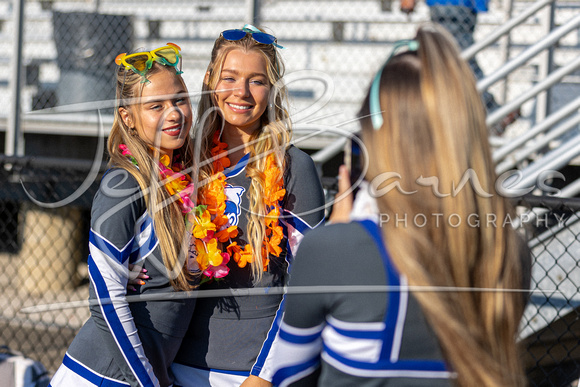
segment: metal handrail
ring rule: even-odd
[[[5,155],[22,155],[24,148],[24,138],[20,127],[21,121],[20,103],[21,89],[23,81],[23,67],[22,62],[23,40],[24,32],[23,28],[24,12],[24,0],[17,0],[13,2],[14,24],[15,26],[11,69],[10,88],[10,94],[12,97],[12,101],[5,138]]]
[[[490,35],[486,38],[469,47],[462,52],[461,57],[466,60],[468,60],[472,58],[484,49],[494,43],[513,29],[521,24],[544,7],[554,2],[556,0],[540,0],[516,17],[511,19],[497,29]]]
[[[506,115],[520,107],[526,101],[534,97],[541,92],[546,90],[561,80],[567,75],[573,72],[580,67],[580,54],[577,58],[565,66],[552,73],[542,81],[537,84],[529,90],[513,100],[499,108],[488,116],[486,122],[488,126],[495,124],[505,117]]]
[[[509,113],[520,107],[526,101],[534,97],[541,92],[546,90],[555,84],[559,82],[562,78],[571,73],[580,67],[580,55],[574,61],[552,73],[545,79],[537,84],[535,86],[512,101],[506,104],[492,113],[487,117],[486,124],[490,126],[498,122]],[[345,139],[341,138],[315,154],[316,156],[315,163],[324,163],[342,151],[345,143]],[[532,138],[533,136],[525,137],[525,140],[518,139],[514,140],[521,143],[512,148],[509,152],[504,151],[506,155],[522,143]],[[573,104],[579,102],[575,101],[569,106],[567,104],[565,112],[568,110],[573,110]],[[504,146],[508,149],[513,146],[509,143]],[[542,131],[546,130],[550,126],[545,126]],[[534,131],[534,136],[540,132],[536,133]]]
[[[513,189],[519,189],[529,187],[535,183],[538,177],[542,172],[550,170],[556,171],[566,165],[571,160],[579,155],[580,155],[580,135],[578,135],[564,144],[563,144],[558,148],[549,152],[543,157],[540,160],[533,163],[521,171],[522,173],[522,179],[509,188]]]
[[[524,51],[514,59],[505,64],[492,74],[482,79],[477,83],[477,87],[480,92],[488,88],[498,81],[504,78],[520,66],[542,51],[558,42],[562,37],[580,26],[580,14],[571,19],[563,25],[550,32],[547,36]],[[580,57],[574,61],[552,73],[528,91],[506,104],[487,116],[486,125],[491,126],[501,121],[505,116],[521,107],[523,103],[535,97],[540,93],[548,89],[560,81],[565,76],[576,70],[580,65]],[[468,60],[509,32],[546,6],[552,4],[556,0],[539,0],[519,15],[504,24],[488,37],[463,51],[461,57]],[[494,156],[495,161],[502,159],[524,143],[538,134],[544,132],[561,119],[573,112],[574,108],[572,104],[559,111],[525,134],[511,142],[502,145]],[[316,163],[324,163],[342,151],[345,143],[344,139],[339,139],[314,155]],[[579,100],[572,103],[580,103]]]
[[[576,180],[562,188],[559,194],[555,196],[562,197],[575,197],[579,192],[580,194],[580,179],[576,179]]]
[[[564,36],[573,30],[580,27],[580,14],[568,21],[568,22],[552,31],[545,37],[538,42],[528,48],[515,58],[502,66],[492,74],[478,81],[477,88],[480,92],[488,89],[492,85],[505,77],[514,70],[535,56],[540,52],[556,43]]]
[[[509,154],[528,141],[547,130],[560,121],[571,114],[580,109],[580,96],[574,100],[550,115],[543,121],[516,138],[493,152],[493,159],[495,163],[505,158]]]
[[[562,198],[567,198],[566,207],[575,210],[580,210],[580,199],[573,198],[580,190],[580,179],[578,179],[566,186],[554,195],[548,196],[537,197],[533,195],[526,195],[521,198],[526,204],[530,205],[530,210],[524,213],[519,219],[523,219],[524,215],[529,222],[534,221],[537,217],[550,211],[557,210],[562,204]],[[563,228],[569,227],[580,220],[578,217],[572,222],[568,222],[564,225],[559,223],[540,235],[528,242],[528,248],[534,248],[539,244],[552,237]],[[544,208],[534,208],[534,205],[540,205]],[[515,226],[520,226],[519,222],[516,222]]]
[[[496,166],[496,171],[498,174],[506,171],[516,166],[520,162],[524,160],[533,153],[544,147],[548,146],[550,142],[558,138],[572,129],[575,129],[580,122],[580,114],[576,114],[575,116],[553,129],[545,136],[541,138],[529,147],[527,147],[506,159],[506,160]]]
[[[342,136],[341,138],[328,145],[324,148],[318,151],[311,155],[311,157],[316,164],[321,164],[329,160],[344,150],[345,145],[346,146],[348,139]]]
[[[529,241],[528,242],[528,248],[533,249],[541,244],[544,244],[545,242],[554,238],[554,236],[564,229],[569,228],[580,221],[580,217],[578,217],[578,212],[575,212],[576,215],[572,221],[569,221],[563,224],[558,223],[552,226],[542,233]],[[529,213],[531,215],[540,215],[549,211],[545,209],[533,211],[532,209]],[[531,216],[529,220],[533,220]]]

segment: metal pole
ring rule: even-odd
[[[554,68],[554,44],[548,49],[547,62],[547,73],[549,74],[553,72]],[[552,3],[549,8],[550,12],[549,17],[549,31],[553,31],[555,24],[555,3]],[[545,102],[546,106],[545,111],[547,117],[551,112],[551,102],[552,90],[550,87],[546,92],[546,100]]]
[[[21,130],[21,108],[20,103],[22,80],[22,57],[23,35],[24,11],[24,0],[13,0],[14,26],[14,33],[13,48],[10,84],[10,93],[12,102],[10,111],[7,122],[7,129],[5,137],[5,155],[10,156],[16,154],[20,156],[24,154],[24,139]]]
[[[247,10],[246,19],[246,23],[248,23],[259,27],[261,21],[260,20],[260,7],[259,0],[246,0]]]
[[[509,62],[512,43],[511,35],[511,31],[506,34],[503,63]],[[513,15],[513,0],[504,0],[504,3],[507,7],[507,18],[506,22],[512,19]],[[504,102],[507,101],[508,95],[508,88],[509,80],[507,75],[505,79],[502,86],[502,99]]]
[[[536,96],[535,103],[535,122],[540,122],[544,120],[548,114],[546,110],[548,97],[546,92],[542,92]],[[537,56],[536,60],[538,61],[537,70],[537,75],[538,79],[545,79],[549,74],[548,65],[548,51],[545,51]],[[543,30],[542,34],[550,34],[550,9],[546,9],[537,15],[539,16],[538,20]]]

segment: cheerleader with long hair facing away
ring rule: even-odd
[[[526,381],[516,340],[530,282],[530,254],[522,239],[510,223],[502,225],[507,216],[515,217],[507,200],[495,191],[496,177],[488,143],[484,109],[469,67],[461,58],[451,36],[444,30],[430,24],[420,28],[414,39],[397,42],[392,54],[376,75],[360,111],[363,147],[368,153],[367,183],[357,193],[351,222],[327,226],[309,233],[302,242],[292,269],[284,318],[271,355],[273,368],[262,372],[277,385],[289,385],[310,375],[319,386],[525,386]],[[346,287],[343,293],[293,294],[293,287]],[[414,184],[421,177],[437,184]],[[364,291],[368,284],[385,291]],[[497,222],[486,222],[492,215]],[[363,215],[358,208],[368,209]]]

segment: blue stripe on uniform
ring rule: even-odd
[[[141,247],[137,243],[133,243],[132,250],[129,259],[129,263],[134,263],[143,257],[141,253],[147,253],[146,249]],[[148,226],[151,226],[152,233],[154,233],[154,230],[152,218],[148,215],[143,215],[138,221],[138,223],[142,217],[144,219],[139,226],[139,234],[142,234]],[[150,239],[151,237],[153,235],[150,235]]]
[[[369,339],[382,340],[384,336],[384,331],[370,331],[352,330],[348,330],[341,328],[339,328],[327,321],[327,324],[333,328],[337,332],[341,335],[346,337],[358,339]]]
[[[448,371],[444,362],[436,360],[400,360],[396,362],[391,362],[387,359],[382,359],[375,363],[364,362],[347,359],[323,344],[324,351],[330,356],[345,365],[353,368],[365,370],[373,370],[422,371],[437,371],[446,372]]]
[[[285,209],[283,211],[283,215],[282,219],[287,223],[297,230],[303,235],[308,231],[312,229],[314,227],[312,227],[306,222],[289,211]]]
[[[124,383],[107,378],[101,376],[85,366],[70,358],[68,354],[65,354],[63,361],[63,365],[64,365],[69,369],[86,380],[98,386],[103,387],[125,387],[129,385],[128,383]]]
[[[147,386],[153,386],[154,384],[140,360],[131,343],[117,314],[114,304],[111,301],[100,305],[103,312],[103,316],[109,325],[112,333],[119,345],[121,350],[125,354],[130,366],[136,374],[137,378]],[[99,299],[103,299],[110,300],[110,296],[107,288],[106,283],[92,257],[90,257],[89,264],[89,272]]]
[[[154,230],[152,230],[151,235],[148,239],[143,245],[139,247],[139,257],[141,258],[145,258],[154,250],[158,243]]]
[[[141,223],[140,228],[140,233],[143,233],[147,227],[152,226],[153,224],[153,220],[150,215],[146,215],[144,218],[144,221]]]
[[[301,235],[304,235],[308,230],[314,229],[309,224],[293,214],[293,213],[283,208],[283,216],[281,219],[280,225],[283,229],[283,234],[287,237],[286,248],[286,261],[290,266],[294,258],[294,253],[290,245],[290,240],[288,237],[288,225],[292,226],[295,229],[300,232]],[[290,268],[287,270],[290,271]]]
[[[97,247],[101,251],[109,257],[122,264],[129,256],[132,243],[128,243],[121,251],[117,248],[111,243],[102,237],[91,229],[89,235],[89,239],[90,243]]]
[[[150,230],[148,239],[144,242],[140,241],[141,245],[138,250],[139,251],[139,255],[142,259],[147,257],[154,249],[157,245],[158,241],[156,237],[155,230],[153,223],[153,219],[148,215],[146,215],[143,222],[140,226],[140,234],[144,233],[149,226]]]
[[[271,349],[272,344],[277,334],[280,329],[280,321],[281,323],[284,307],[285,299],[285,295],[284,295],[277,311],[271,327],[268,333],[265,341],[253,367],[250,373],[255,375],[255,371],[258,375],[261,370]]]
[[[304,362],[288,367],[281,368],[273,375],[272,382],[273,385],[278,385],[283,381],[297,374],[315,366],[319,363],[319,359],[320,358],[316,357]]]
[[[280,338],[291,343],[298,344],[306,344],[311,343],[319,339],[321,335],[321,331],[311,335],[295,335],[288,332],[281,328],[279,334]]]
[[[247,153],[239,160],[237,164],[231,167],[227,168],[223,171],[224,175],[228,178],[238,175],[246,166],[248,163],[250,157],[250,153]]]
[[[380,355],[380,359],[389,358],[393,343],[399,310],[400,298],[400,291],[388,292],[388,301],[387,310],[385,314],[385,330],[383,333],[383,347]],[[382,258],[387,278],[387,285],[395,287],[401,286],[399,276],[389,256],[384,244],[380,230],[377,224],[369,220],[364,220],[359,222],[364,227],[374,240]]]

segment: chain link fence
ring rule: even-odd
[[[0,195],[0,261],[3,269],[0,275],[0,344],[6,345],[42,362],[50,372],[56,371],[71,340],[90,314],[86,306],[43,311],[39,313],[22,313],[23,308],[82,301],[88,299],[88,277],[86,260],[88,255],[88,234],[91,202],[105,167],[96,168],[96,173],[90,171],[91,162],[36,158],[0,157],[0,183],[3,188]],[[532,386],[568,386],[580,377],[580,327],[578,307],[580,303],[580,199],[528,196],[518,202],[518,216],[513,225],[525,230],[533,258],[532,290],[522,323],[520,339],[525,349],[524,360]]]
[[[0,261],[3,268],[0,278],[1,295],[0,300],[0,343],[22,352],[41,362],[52,372],[58,367],[66,349],[79,328],[89,316],[87,307],[42,314],[23,314],[19,312],[23,307],[76,300],[86,300],[88,296],[88,279],[86,262],[88,255],[88,238],[91,202],[97,187],[94,183],[73,201],[75,194],[89,174],[88,163],[79,162],[75,163],[66,160],[22,158],[18,159],[1,157],[0,162],[0,180],[2,188],[0,192]],[[63,206],[58,204],[62,199],[68,203]],[[101,172],[96,177],[98,183]]]
[[[580,298],[580,199],[576,198],[563,199],[552,197],[527,197],[519,202],[524,210],[520,216],[525,223],[529,232],[529,245],[533,255],[532,278],[532,290],[522,323],[521,337],[525,352],[524,361],[529,373],[531,384],[537,386],[576,386],[580,375]]]

